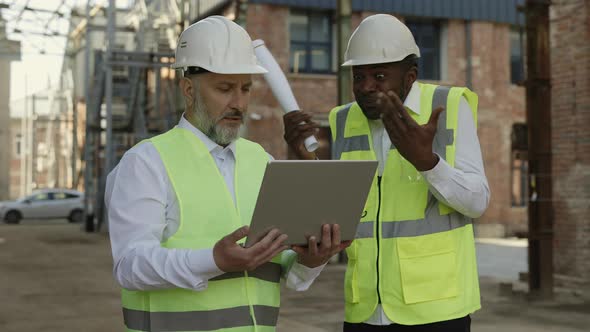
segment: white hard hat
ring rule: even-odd
[[[412,54],[420,58],[420,52],[412,34],[406,25],[405,25],[394,16],[386,14],[377,14],[365,18],[356,29],[351,36],[344,57],[345,61],[341,66],[352,66],[383,63],[396,62],[400,61]]]
[[[175,69],[179,68],[185,70],[189,67],[198,67],[214,73],[225,74],[250,74],[267,73],[266,69],[258,65],[250,36],[241,26],[222,16],[210,16],[193,24],[181,33],[176,49],[175,60],[171,67]]]

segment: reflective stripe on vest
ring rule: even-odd
[[[123,313],[125,324],[128,328],[135,330],[144,331],[208,331],[222,329],[248,326],[252,325],[252,320],[249,306],[242,306],[233,308],[204,311],[164,312],[151,312],[128,309],[124,308]],[[257,324],[265,326],[274,326],[276,325],[279,312],[279,308],[270,306],[254,305],[253,309]]]
[[[351,107],[354,104],[350,103],[343,107],[336,115],[337,130],[336,131],[336,139],[334,139],[334,145],[332,149],[332,159],[339,160],[343,152],[358,151],[370,151],[369,137],[367,135],[363,135],[350,137],[345,137],[344,133],[345,127],[345,123]]]
[[[280,278],[282,271],[282,266],[279,264],[271,262],[268,262],[256,268],[255,270],[248,272],[248,277],[267,281],[271,282],[280,283]],[[210,279],[210,281],[214,281],[230,279],[237,278],[244,278],[244,272],[229,272],[220,275],[214,278]]]
[[[453,230],[468,225],[472,225],[472,219],[456,213],[445,215],[440,215],[437,208],[430,208],[425,219],[397,221],[381,221],[381,238],[385,239],[389,238],[412,237],[437,233]],[[364,221],[359,224],[355,239],[370,238],[375,237],[374,230],[374,221]]]
[[[442,86],[437,86],[434,92],[432,104],[434,109],[439,106],[445,107],[445,110],[441,114],[439,120],[437,124],[437,131],[433,143],[433,148],[434,152],[438,154],[442,159],[447,159],[446,150],[447,146],[453,145],[454,141],[454,133],[452,129],[447,129],[447,121],[443,121],[447,118],[447,113],[446,109],[448,94],[449,96],[450,87]]]

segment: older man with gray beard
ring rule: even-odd
[[[287,248],[284,244],[287,236],[274,229],[248,249],[241,245],[246,236],[266,165],[270,157],[260,145],[238,137],[247,110],[253,74],[265,73],[265,69],[257,65],[250,38],[241,27],[221,16],[213,16],[193,24],[180,35],[174,67],[181,70],[180,88],[185,100],[185,111],[176,128],[141,143],[129,150],[108,177],[106,195],[115,278],[122,288],[123,318],[128,331],[205,331],[229,329],[243,331],[273,331],[277,321],[280,296],[280,277],[286,278],[287,287],[299,290],[307,289],[329,258],[346,247],[349,243],[341,243],[338,225],[324,225],[320,246],[313,238],[306,247]]]

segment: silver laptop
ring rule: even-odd
[[[323,160],[305,161],[284,160],[268,162],[253,215],[246,246],[250,246],[258,241],[273,227],[288,235],[287,245],[306,245],[308,236],[315,235],[319,242],[321,238],[321,224],[340,224],[342,241],[354,239],[363,210],[377,167],[377,161],[343,161]]]

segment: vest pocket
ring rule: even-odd
[[[410,304],[438,300],[458,296],[457,263],[456,252],[451,232],[443,232],[423,236],[399,238],[397,240],[402,289],[405,304]]]

